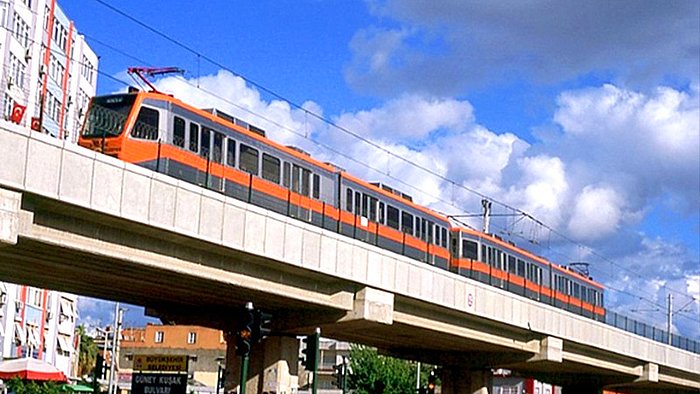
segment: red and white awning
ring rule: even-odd
[[[38,380],[67,381],[65,374],[54,366],[43,361],[31,358],[19,358],[21,359],[7,360],[0,363],[0,379],[8,379],[14,377],[19,377],[28,380]]]

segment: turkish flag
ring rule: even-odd
[[[40,131],[40,119],[37,117],[32,117],[31,120],[31,129],[36,131]]]
[[[15,123],[19,124],[21,121],[23,117],[26,107],[15,102],[13,105],[12,113],[10,117],[10,120]]]

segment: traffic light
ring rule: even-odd
[[[270,335],[272,330],[270,326],[272,319],[272,314],[265,313],[260,310],[256,310],[254,315],[253,334],[253,343],[256,343],[260,341],[264,338]]]
[[[253,310],[246,308],[240,315],[236,335],[236,354],[240,356],[245,356],[250,353],[252,345],[254,342],[255,318]]]
[[[225,371],[226,373],[225,367],[224,367],[220,365],[218,366],[217,377],[217,391],[218,393],[218,389],[223,389],[225,385]]]
[[[427,393],[430,394],[434,394],[435,392],[436,382],[437,378],[436,376],[435,369],[434,369],[432,370],[431,370],[428,376]]]
[[[343,387],[343,382],[345,378],[345,372],[344,374],[345,366],[343,363],[341,363],[334,366],[334,370],[333,377],[334,379],[333,384],[338,388],[342,389]]]
[[[319,345],[320,333],[316,333],[307,336],[302,339],[305,347],[302,351],[303,355],[301,362],[305,369],[309,371],[315,371],[317,368],[317,363],[319,354]]]

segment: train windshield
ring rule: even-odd
[[[135,101],[136,95],[132,94],[121,94],[117,95],[103,96],[93,98],[87,117],[86,124],[83,131],[83,137],[112,137],[120,135],[122,133],[127,118]]]

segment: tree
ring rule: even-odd
[[[379,355],[376,349],[359,345],[351,345],[350,352],[350,363],[349,388],[353,389],[356,394],[372,394],[376,393],[397,394],[414,393],[416,386],[416,364],[412,362],[385,356]],[[430,366],[426,365],[421,369],[422,382],[425,382]]]
[[[98,348],[93,338],[88,335],[87,334],[83,325],[79,325],[77,329],[78,335],[80,339],[79,348],[78,376],[82,377],[88,375],[90,375],[95,366],[96,358],[98,352]]]
[[[60,390],[60,384],[52,381],[44,381],[40,382],[28,380],[23,380],[18,377],[14,377],[7,381],[7,385],[8,391],[17,394],[59,394]]]

